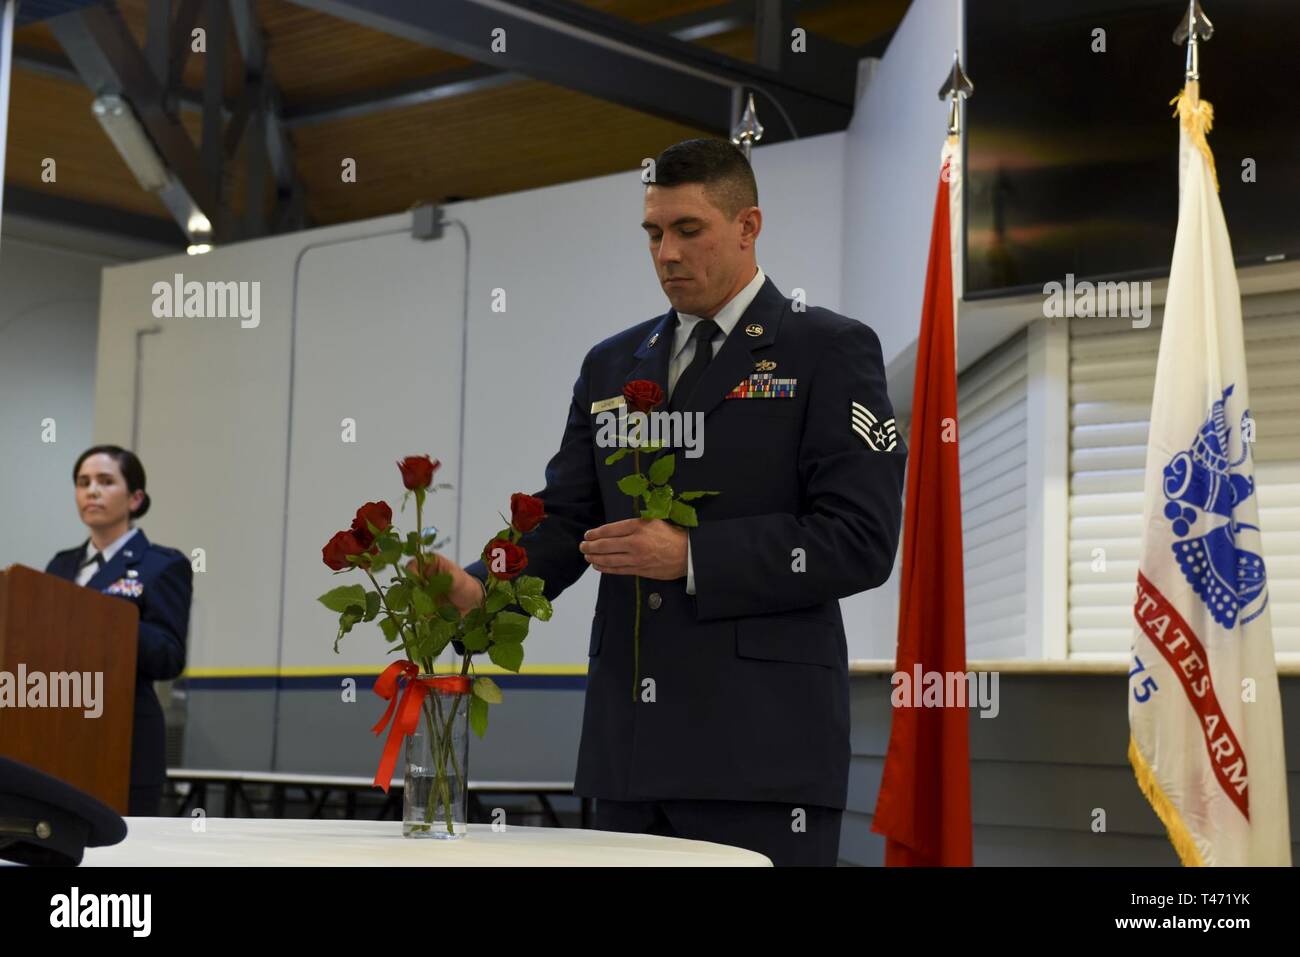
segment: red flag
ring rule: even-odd
[[[915,376],[905,500],[898,639],[891,733],[872,828],[887,837],[885,864],[891,866],[969,866],[972,862],[968,725],[969,709],[946,701],[944,707],[921,707],[921,678],[931,671],[946,676],[966,672],[960,471],[956,430],[957,414],[951,214],[957,186],[957,146],[950,142],[945,148],[934,215]]]

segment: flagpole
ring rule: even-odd
[[[949,219],[952,239],[953,328],[955,345],[959,320],[958,306],[964,287],[963,277],[964,265],[962,253],[965,247],[964,226],[960,200],[963,183],[960,174],[963,164],[960,148],[961,126],[961,103],[974,94],[974,85],[962,68],[959,49],[954,49],[952,65],[938,93],[941,102],[947,100],[949,105],[945,152],[946,160],[941,172],[942,180],[949,185],[950,209]]]
[[[1207,136],[1213,122],[1212,103],[1199,99],[1199,45],[1214,32],[1198,1],[1190,0],[1173,42],[1188,45],[1184,87],[1174,100],[1179,124],[1179,209],[1152,398],[1146,454],[1128,709],[1130,736],[1128,755],[1140,790],[1159,818],[1184,865],[1291,865],[1284,737],[1252,441],[1245,433],[1251,410],[1240,293]]]
[[[1194,110],[1199,106],[1199,44],[1201,40],[1209,40],[1213,35],[1213,25],[1204,13],[1199,0],[1189,0],[1187,11],[1174,32],[1173,41],[1175,45],[1186,45],[1185,80],[1184,92]]]
[[[939,99],[949,101],[948,137],[950,142],[956,142],[960,135],[960,102],[973,94],[974,86],[962,68],[959,50],[955,49],[951,68],[939,90]]]

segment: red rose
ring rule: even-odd
[[[511,497],[511,525],[521,533],[525,533],[534,529],[546,516],[544,509],[544,502],[540,498],[522,493],[514,493]]]
[[[360,554],[365,551],[366,546],[361,543],[351,531],[345,530],[336,533],[322,550],[323,561],[331,569],[337,571],[351,567],[346,556]]]
[[[507,540],[498,538],[490,541],[484,550],[482,557],[487,564],[489,571],[499,580],[509,580],[518,576],[527,567],[527,554],[524,548]],[[505,570],[497,570],[503,561]]]
[[[649,413],[657,406],[664,402],[664,394],[662,389],[655,381],[642,379],[630,381],[624,385],[623,394],[628,406],[636,412]]]
[[[367,503],[358,509],[351,525],[351,531],[356,539],[364,548],[368,548],[374,541],[374,536],[370,531],[367,523],[374,526],[380,532],[384,531],[391,525],[392,515],[391,508],[383,501]]]
[[[397,463],[402,475],[404,487],[410,490],[428,487],[432,482],[434,473],[440,466],[440,461],[431,459],[427,454],[422,456],[410,456]]]

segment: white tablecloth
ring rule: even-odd
[[[768,858],[753,851],[713,843],[658,836],[581,829],[510,826],[494,833],[490,824],[470,824],[468,835],[458,840],[403,839],[400,822],[224,818],[127,818],[128,836],[115,846],[86,849],[82,866],[706,866],[771,866]]]

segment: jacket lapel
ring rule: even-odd
[[[148,542],[142,530],[138,530],[108,562],[86,583],[86,587],[101,591],[121,578],[125,577],[128,570],[136,567],[141,561],[148,546]]]
[[[780,323],[788,304],[770,277],[766,277],[758,293],[725,340],[717,354],[707,366],[681,411],[707,414],[723,401],[724,397],[753,371],[756,361],[754,352],[773,344],[777,337]],[[756,336],[746,333],[746,326],[761,326],[762,332]]]
[[[640,344],[634,354],[638,362],[625,378],[625,383],[641,379],[649,380],[658,384],[665,396],[665,403],[659,407],[665,410],[667,403],[669,366],[672,352],[674,332],[677,320],[676,310],[671,309],[660,320],[652,331]]]
[[[708,413],[753,370],[756,360],[753,353],[774,343],[788,302],[767,275],[760,289],[698,381],[693,393],[681,411]],[[647,378],[657,383],[667,398],[669,368],[677,319],[676,311],[671,308],[633,354],[638,360],[624,382]],[[753,337],[745,332],[746,326],[761,325],[762,333]],[[658,411],[667,411],[667,399]]]

